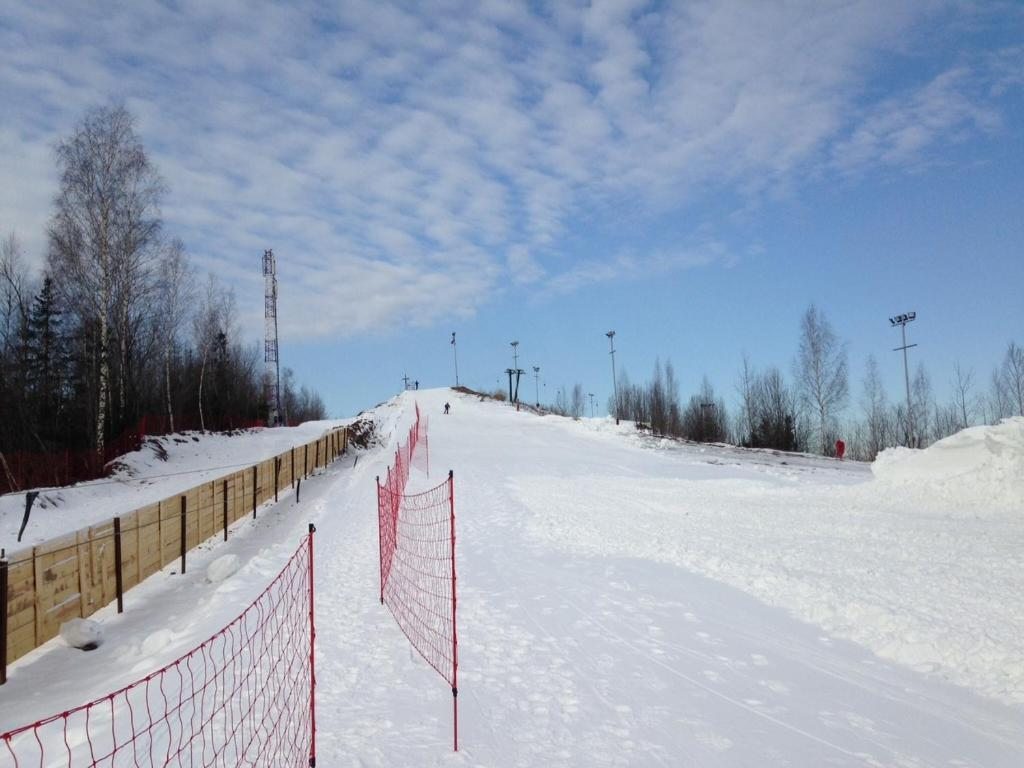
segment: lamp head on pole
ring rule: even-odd
[[[889,318],[892,327],[900,325],[904,326],[908,323],[914,321],[916,318],[916,312],[912,311],[907,313],[897,315]]]

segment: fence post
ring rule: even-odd
[[[458,693],[457,680],[458,658],[457,652],[456,587],[455,545],[456,541],[455,522],[454,479],[453,471],[449,470],[449,479],[450,526],[451,548],[452,618],[452,637],[453,671],[452,685],[453,701],[453,729],[454,751],[458,752],[458,716],[457,697]]]
[[[308,541],[309,573],[309,613],[310,635],[310,709],[311,737],[309,763],[310,768],[316,768],[316,722],[315,699],[316,678],[315,671],[315,641],[316,637],[314,603],[314,550],[313,541],[316,530],[314,524],[310,522]]]
[[[181,540],[180,545],[181,573],[185,575],[186,569],[186,559],[187,543],[186,539],[187,531],[186,513],[187,503],[187,497],[183,494],[180,498],[180,536]]]
[[[315,452],[314,467],[314,471],[319,466],[320,452],[319,448],[320,442],[318,439],[315,444]]]
[[[256,520],[257,504],[257,466],[253,466],[252,470],[253,472],[253,490],[252,499],[253,519]]]
[[[296,486],[295,499],[297,505],[300,501],[301,487],[301,477],[299,477]]]
[[[380,592],[380,602],[383,606],[384,601],[383,592],[384,587],[383,578],[383,547],[380,510],[381,508],[381,489],[379,475],[376,479],[378,510],[378,531],[379,553]]]
[[[119,614],[123,613],[123,586],[122,563],[122,553],[121,520],[119,516],[113,519],[114,527],[114,544],[115,566],[115,581],[117,601],[117,611]]]
[[[290,450],[291,458],[291,486],[294,490],[296,486],[295,461],[295,451],[294,447]]]
[[[228,481],[226,478],[223,482],[223,533],[224,541],[228,541],[228,519],[229,515],[228,506]]]
[[[5,549],[0,549],[0,686],[7,682],[7,655],[8,603],[8,562]]]
[[[279,477],[281,462],[280,457],[275,457],[274,462],[275,469],[274,474],[274,497],[275,505],[278,501],[279,485]]]
[[[304,445],[303,477],[305,478],[308,477],[308,443]]]

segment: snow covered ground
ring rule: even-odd
[[[0,546],[11,552],[134,510],[200,484],[205,481],[225,475],[316,439],[330,429],[348,421],[313,421],[294,427],[264,428],[224,434],[187,433],[149,438],[140,450],[125,455],[118,460],[120,467],[111,476],[65,488],[43,491],[35,503],[20,544],[16,538],[24,517],[25,495],[21,493],[0,495]]]
[[[658,441],[605,421],[541,417],[445,390],[414,393],[430,421],[430,478],[414,469],[408,491],[423,490],[454,469],[459,543],[460,753],[451,753],[451,693],[440,677],[417,656],[379,600],[374,477],[385,470],[395,444],[343,459],[304,485],[301,505],[290,497],[192,558],[188,576],[161,574],[128,595],[126,614],[99,612],[106,642],[87,657],[56,640],[15,664],[0,694],[0,731],[98,695],[176,657],[215,631],[260,591],[301,539],[308,520],[317,523],[318,563],[318,747],[321,765],[640,766],[1022,766],[1024,750],[1024,473],[1013,474],[1024,453],[1024,420],[957,438],[930,451],[885,455],[872,472],[867,465]],[[375,412],[383,434],[394,442],[413,420],[411,392]],[[227,553],[239,556],[241,570],[215,585],[205,579],[206,564]],[[209,461],[231,461],[228,448]]]

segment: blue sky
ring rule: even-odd
[[[542,400],[578,381],[604,405],[612,388],[605,330],[617,330],[617,362],[635,382],[648,377],[656,357],[673,360],[685,398],[706,374],[728,399],[744,352],[756,366],[791,368],[800,314],[815,301],[849,345],[855,403],[866,355],[877,355],[892,397],[898,396],[903,373],[888,315],[916,309],[910,334],[941,398],[957,360],[984,382],[1011,338],[1024,343],[1024,4],[1017,2],[717,2],[263,4],[238,2],[4,3],[0,13],[0,235],[14,231],[40,264],[56,181],[51,148],[94,105],[120,99],[137,115],[139,132],[170,188],[163,210],[168,233],[182,238],[197,265],[234,285],[247,338],[262,334],[262,251],[274,248],[280,276],[281,361],[322,393],[333,415],[349,415],[395,393],[405,372],[426,387],[453,383],[450,331],[458,331],[460,379],[473,387],[496,388],[518,338],[523,368],[541,366]]]

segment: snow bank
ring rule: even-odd
[[[967,428],[922,450],[893,448],[883,451],[872,465],[872,473],[883,484],[918,487],[932,495],[943,496],[951,500],[961,499],[986,502],[997,506],[1024,509],[1024,418],[1005,419],[998,425]]]
[[[213,561],[207,568],[207,581],[210,583],[219,583],[226,580],[238,571],[240,567],[240,561],[237,555],[233,554],[229,554],[220,557]]]

